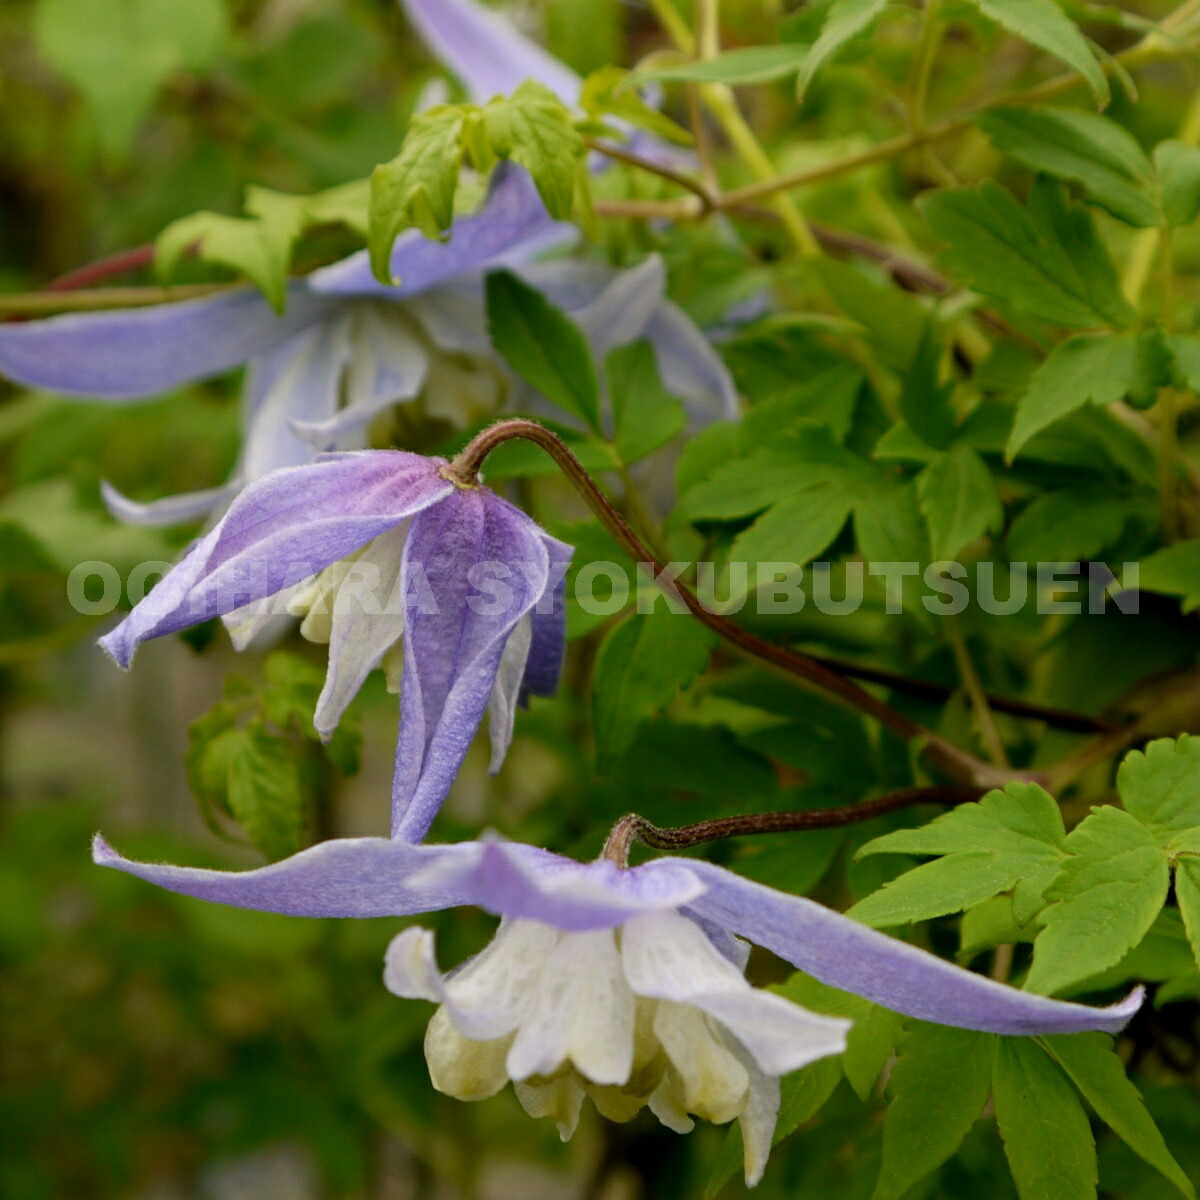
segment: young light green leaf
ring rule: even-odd
[[[1177,833],[1200,825],[1200,736],[1182,734],[1177,739],[1161,738],[1150,742],[1144,751],[1134,750],[1127,754],[1117,771],[1117,788],[1125,809],[1136,817],[1166,845]]]
[[[526,80],[509,97],[493,99],[478,115],[480,137],[496,157],[515,161],[528,170],[551,217],[566,219],[572,215],[578,188],[587,188],[586,148],[580,133],[575,129],[570,112],[548,87],[533,80]],[[482,169],[489,165],[477,160],[475,165]]]
[[[777,1145],[811,1119],[831,1097],[842,1077],[836,1057],[826,1057],[782,1078],[780,1107],[773,1137],[773,1145]],[[715,1162],[704,1192],[705,1200],[713,1200],[729,1180],[741,1170],[743,1161],[743,1143],[739,1126],[734,1123]]]
[[[1098,1175],[1095,1145],[1088,1118],[1078,1095],[1060,1068],[1033,1039],[1006,1036],[999,1039],[992,1087],[996,1114],[1007,1157],[1021,1200],[1095,1200]]]
[[[33,29],[39,48],[51,65],[79,89],[96,116],[95,127],[101,145],[109,156],[123,155],[143,118],[148,114],[159,86],[180,69],[203,70],[211,64],[225,43],[229,23],[221,0],[39,0],[33,11]]]
[[[1173,139],[1158,143],[1152,155],[1158,175],[1161,208],[1166,222],[1171,226],[1181,226],[1193,222],[1200,213],[1200,154],[1195,146]]]
[[[1048,1035],[1040,1039],[1101,1119],[1139,1156],[1169,1179],[1190,1200],[1194,1200],[1196,1190],[1171,1154],[1160,1132],[1146,1108],[1139,1092],[1127,1075],[1123,1062],[1113,1049],[1113,1039],[1107,1034],[1094,1032],[1069,1035]]]
[[[1179,856],[1176,864],[1175,885],[1177,901],[1196,964],[1200,968],[1200,856]]]
[[[1045,927],[1035,942],[1033,962],[1026,983],[1027,990],[1051,995],[1114,964],[1144,936],[1166,899],[1169,881],[1167,853],[1139,819],[1120,809],[1108,806],[1095,809],[1066,839],[1068,857],[1058,878],[1045,893],[1049,904],[1040,915]]]
[[[886,0],[835,0],[830,6],[819,36],[805,56],[797,81],[797,96],[802,99],[816,72],[852,38],[866,31],[886,8]]]
[[[677,123],[642,99],[634,88],[626,86],[630,76],[628,71],[615,65],[606,65],[594,71],[584,80],[579,99],[580,107],[588,114],[599,117],[610,115],[679,145],[691,145],[692,136]]]
[[[989,180],[977,188],[948,189],[930,193],[921,204],[935,236],[949,244],[944,256],[950,267],[975,289],[1000,300],[1029,315],[1070,328],[1087,328],[1101,325],[1130,326],[1137,316],[1121,291],[1116,270],[1085,209],[1068,201],[1060,185],[1043,178],[1036,182],[1025,209],[1004,188]]]
[[[738,48],[701,61],[687,61],[639,70],[625,80],[626,87],[652,82],[722,83],[732,85],[749,85],[768,82],[796,73],[808,51],[806,46],[790,44]]]
[[[1009,31],[1057,58],[1080,73],[1086,80],[1099,107],[1107,106],[1110,96],[1108,82],[1095,55],[1079,29],[1053,0],[972,0],[983,14]]]
[[[639,724],[666,706],[682,688],[694,681],[706,668],[714,636],[690,616],[660,610],[653,613],[634,615],[614,628],[604,640],[597,655],[593,679],[594,727],[598,757],[603,767],[613,763],[629,748]]]
[[[955,1152],[971,1127],[980,1116],[991,1089],[997,1039],[993,1035],[919,1023],[904,1042],[887,1085],[892,1098],[884,1118],[882,1164],[872,1200],[900,1200],[912,1186],[932,1173]]]
[[[622,462],[629,465],[658,449],[680,433],[686,424],[686,412],[681,401],[668,393],[662,384],[652,346],[647,341],[638,341],[614,350],[605,359],[605,376],[612,405],[615,448]]]
[[[1135,138],[1115,121],[1099,114],[1077,109],[1045,107],[1041,108],[999,108],[984,112],[978,119],[979,126],[990,135],[995,145],[1029,168],[1081,183],[1089,196],[1115,216],[1138,227],[1151,227],[1160,223],[1161,216],[1155,192],[1154,167]]]
[[[937,457],[916,480],[920,505],[928,523],[934,560],[953,560],[965,546],[986,534],[998,532],[1003,525],[1003,508],[990,470],[977,452],[964,445],[957,445]]]
[[[414,225],[428,237],[437,238],[450,226],[454,213],[454,203],[464,151],[463,140],[467,117],[463,107],[442,105],[414,116],[397,157],[376,167],[371,176],[368,244],[372,268],[379,281],[392,284],[390,262],[392,245],[400,232]]]
[[[1023,926],[1040,907],[1043,890],[1055,878],[1066,856],[1066,839],[1060,810],[1052,797],[1036,784],[1011,783],[1003,790],[992,791],[976,803],[961,805],[921,827],[896,831],[870,841],[859,850],[858,857],[881,853],[898,853],[947,856],[938,862],[959,865],[930,870],[934,862],[905,873],[855,906],[849,913],[868,924],[882,925],[927,918],[970,907],[999,892],[1014,889],[1014,916]],[[901,912],[919,914],[890,919]]]
[[[1137,587],[1147,592],[1180,597],[1182,610],[1186,613],[1200,607],[1200,540],[1189,539],[1158,550],[1137,564],[1136,576],[1129,574],[1124,581],[1125,586]]]
[[[517,374],[552,403],[567,412],[582,418],[593,431],[600,432],[599,385],[590,349],[580,328],[567,316],[548,302],[543,294],[507,270],[490,273],[486,281],[486,304],[489,333],[494,347]]]
[[[1137,343],[1134,334],[1076,335],[1058,344],[1034,372],[1028,388],[1020,399],[1014,424],[1006,449],[1006,456],[1011,462],[1027,442],[1038,432],[1086,404],[1107,405],[1123,397],[1133,385],[1137,368]]]
[[[308,817],[308,803],[295,756],[286,740],[273,736],[256,720],[238,732],[239,740],[228,761],[228,807],[254,844],[269,860],[276,861],[297,852],[303,846],[303,833]]]

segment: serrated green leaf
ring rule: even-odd
[[[907,371],[903,378],[899,403],[901,414],[911,429],[934,449],[946,449],[954,433],[954,414],[951,402],[953,386],[939,382],[939,371],[941,348],[935,337],[934,325],[929,322]]]
[[[882,1165],[872,1200],[897,1200],[951,1157],[981,1113],[991,1090],[997,1038],[993,1035],[919,1023],[903,1043],[887,1086],[892,1098],[884,1117]]]
[[[1175,882],[1176,896],[1182,918],[1197,967],[1200,968],[1200,857],[1179,857],[1176,864]]]
[[[1014,889],[1014,916],[1024,926],[1041,905],[1042,892],[1059,871],[1066,853],[1065,831],[1057,803],[1037,784],[1011,783],[1002,791],[991,791],[979,802],[959,806],[922,827],[896,831],[870,841],[857,852],[859,857],[881,853],[932,854],[948,856],[938,861],[949,865],[926,864],[902,875],[852,908],[849,914],[869,924],[881,926],[932,917],[970,907],[999,892]]]
[[[1003,525],[1003,508],[990,470],[977,452],[960,443],[936,458],[917,479],[919,502],[929,528],[934,560],[953,560],[965,546],[986,534],[998,532]]]
[[[390,268],[392,244],[403,230],[414,225],[428,237],[436,238],[449,228],[454,216],[454,203],[464,151],[464,137],[467,115],[463,107],[442,105],[413,117],[398,156],[376,167],[371,176],[368,244],[372,269],[380,282],[393,283]]]
[[[1053,0],[972,0],[983,14],[1006,29],[1060,60],[1080,73],[1086,80],[1099,107],[1105,107],[1110,97],[1108,82],[1095,55],[1079,29]]]
[[[237,732],[228,753],[228,809],[243,827],[251,841],[272,862],[297,852],[303,846],[303,835],[308,819],[308,802],[292,747],[284,740],[273,736],[256,720]]]
[[[980,115],[978,123],[996,145],[1027,167],[1081,183],[1089,196],[1117,217],[1135,226],[1148,227],[1160,224],[1161,216],[1155,192],[1154,167],[1135,138],[1116,122],[1104,116],[1079,109],[1046,107],[1042,108],[996,108]]]
[[[613,629],[604,640],[597,655],[593,678],[593,710],[597,757],[605,768],[621,757],[629,747],[639,724],[660,710],[706,669],[714,636],[689,615],[660,611],[632,616]]]
[[[569,111],[548,87],[533,80],[526,80],[509,97],[493,99],[478,115],[480,137],[485,140],[492,154],[499,158],[510,159],[527,168],[549,214],[558,219],[571,218],[579,186],[587,187],[586,148],[581,135],[575,128]],[[476,166],[486,166],[477,160]]]
[[[1126,395],[1135,382],[1137,367],[1137,341],[1133,334],[1109,334],[1100,336],[1076,335],[1058,344],[1034,372],[1028,388],[1020,400],[1013,428],[1005,452],[1010,462],[1034,435],[1065,416],[1089,403],[1102,406],[1112,403]]]
[[[1005,539],[1008,558],[1015,562],[1082,562],[1097,558],[1120,539],[1127,526],[1136,520],[1152,528],[1158,519],[1153,499],[1149,494],[1125,495],[1095,488],[1078,487],[1060,489],[1037,496],[1011,524]]]
[[[852,38],[866,31],[886,8],[886,0],[834,0],[829,8],[820,34],[805,56],[797,81],[797,96],[802,98],[816,72]]]
[[[690,145],[693,139],[687,131],[660,111],[644,101],[634,88],[629,86],[630,73],[621,67],[609,64],[599,68],[588,75],[582,86],[579,99],[580,108],[594,116],[611,115],[679,145]]]
[[[792,494],[779,501],[736,538],[729,552],[729,561],[748,563],[752,587],[757,563],[793,563],[803,566],[830,546],[847,522],[854,504],[854,495],[838,483],[822,483]]]
[[[1025,986],[1030,991],[1051,995],[1116,963],[1146,933],[1166,899],[1169,880],[1167,853],[1141,821],[1123,810],[1108,806],[1095,809],[1066,839],[1067,858],[1058,878],[1045,894],[1049,903],[1040,915],[1045,927],[1035,942],[1033,962]]]
[[[921,205],[935,235],[949,245],[943,257],[949,266],[975,289],[1013,306],[1019,311],[1071,329],[1108,325],[1127,328],[1137,317],[1121,290],[1116,270],[1085,209],[1068,201],[1059,184],[1038,180],[1025,209],[1001,186],[989,180],[976,188],[947,189],[926,195]]]
[[[1007,1157],[1021,1200],[1095,1200],[1098,1174],[1094,1141],[1087,1116],[1079,1097],[1062,1071],[1035,1041],[1026,1038],[1006,1037],[999,1039],[993,1081],[996,1114]]]
[[[1146,1108],[1139,1092],[1127,1075],[1123,1062],[1113,1049],[1113,1039],[1107,1034],[1095,1032],[1070,1035],[1048,1035],[1040,1039],[1101,1119],[1136,1153],[1173,1183],[1190,1200],[1195,1196],[1194,1188],[1170,1152],[1160,1132]]]
[[[859,501],[854,510],[855,533],[861,557],[867,562],[913,562],[924,564],[931,560],[931,547],[928,529],[920,508],[915,484],[911,480],[888,488],[881,488]]]
[[[97,135],[104,150],[113,157],[124,153],[143,118],[148,114],[159,86],[179,69],[203,70],[211,64],[225,43],[229,23],[221,0],[40,0],[34,10],[33,27],[39,48],[48,61],[80,90],[95,114]]]
[[[1177,739],[1161,738],[1150,742],[1144,750],[1134,750],[1127,754],[1117,771],[1117,788],[1125,809],[1136,817],[1166,845],[1176,833],[1196,826],[1200,821],[1200,736],[1182,734]]]
[[[824,1058],[781,1079],[781,1101],[772,1144],[777,1145],[815,1115],[831,1097],[841,1079],[841,1072],[836,1058]],[[731,1130],[715,1162],[704,1192],[706,1200],[711,1200],[743,1166],[743,1143],[739,1127],[735,1125]]]
[[[489,332],[493,345],[518,375],[560,409],[582,418],[593,431],[600,432],[599,385],[588,342],[577,325],[534,288],[509,271],[495,271],[486,279],[486,306]]]
[[[615,448],[623,464],[631,464],[660,448],[680,433],[686,424],[687,416],[682,401],[668,393],[662,384],[652,345],[645,340],[614,349],[605,359],[605,377],[612,406]]]
[[[1200,213],[1200,154],[1195,146],[1170,138],[1156,146],[1152,157],[1158,174],[1161,207],[1166,222],[1172,226],[1183,226],[1195,220]]]
[[[628,77],[627,86],[634,86],[646,82],[673,82],[722,83],[732,85],[751,85],[780,79],[797,72],[807,52],[808,47],[786,44],[739,48],[721,53],[710,59],[675,63],[640,70]]]

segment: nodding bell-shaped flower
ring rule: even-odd
[[[485,711],[489,710],[493,770],[499,769],[511,740],[516,706],[525,695],[554,692],[565,641],[564,579],[572,549],[545,533],[531,518],[485,487],[453,481],[445,459],[381,450],[326,455],[309,465],[282,469],[245,488],[222,519],[100,643],[125,668],[140,643],[227,613],[249,622],[268,619],[276,612],[306,613],[302,627],[312,640],[329,644],[329,667],[313,720],[318,732],[328,737],[368,674],[386,658],[394,669],[397,645],[402,641],[404,675],[393,799],[393,833],[408,840],[423,837],[449,788]]]
[[[662,1123],[679,1134],[691,1131],[694,1116],[720,1125],[737,1119],[743,1132],[746,1184],[756,1185],[765,1169],[780,1102],[779,1076],[845,1049],[849,1021],[814,1014],[779,996],[751,987],[742,974],[749,948],[737,939],[719,933],[721,951],[701,925],[677,910],[661,910],[634,917],[615,929],[568,933],[535,919],[505,920],[490,946],[447,978],[437,972],[431,933],[415,927],[403,931],[388,948],[384,982],[396,995],[437,1001],[440,1005],[426,1030],[425,1051],[433,1086],[460,1100],[486,1100],[512,1081],[519,1101],[532,1117],[552,1117],[564,1142],[574,1133],[586,1095],[605,1118],[624,1123],[647,1105]]]
[[[1106,1009],[1052,999],[993,981],[862,925],[813,901],[765,887],[703,860],[665,857],[626,869],[606,858],[585,864],[527,845],[489,841],[440,845],[373,838],[331,840],[258,870],[230,872],[130,861],[97,837],[93,859],[173,891],[235,906],[305,916],[402,916],[473,904],[503,918],[497,937],[480,955],[446,977],[436,968],[431,935],[417,927],[401,931],[387,952],[384,981],[395,992],[439,1002],[426,1039],[426,1054],[436,1086],[463,1099],[483,1099],[511,1080],[529,1112],[553,1117],[569,1136],[586,1094],[604,1115],[626,1120],[645,1104],[671,1129],[687,1129],[692,1115],[743,1125],[748,1181],[761,1176],[775,1123],[778,1075],[843,1048],[847,1024],[807,1012],[780,997],[754,990],[743,977],[743,936],[823,982],[920,1020],[1011,1036],[1122,1029],[1141,1003],[1142,988]]]

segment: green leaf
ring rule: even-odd
[[[611,351],[605,361],[605,375],[612,406],[615,448],[622,462],[630,465],[668,443],[683,430],[687,420],[686,411],[681,401],[667,392],[662,383],[652,345],[645,341],[637,341]]]
[[[836,1057],[821,1059],[804,1068],[783,1077],[781,1081],[781,1103],[773,1137],[773,1145],[777,1145],[814,1116],[832,1096],[841,1078],[838,1061]],[[732,1177],[741,1170],[743,1161],[743,1143],[739,1126],[734,1125],[718,1155],[705,1189],[705,1200],[712,1200]]]
[[[1003,509],[990,470],[977,452],[964,445],[956,445],[933,461],[917,479],[920,507],[928,522],[934,560],[953,560],[965,546],[986,534],[998,532],[1003,525]]]
[[[991,1090],[997,1039],[993,1035],[946,1027],[918,1024],[904,1042],[887,1085],[892,1098],[884,1117],[882,1165],[872,1200],[897,1200],[951,1157],[981,1113]]]
[[[1176,896],[1195,962],[1200,968],[1200,857],[1181,857],[1177,861],[1175,879]]]
[[[947,856],[906,873],[855,905],[848,914],[865,923],[880,926],[923,919],[971,907],[997,893],[1014,889],[1014,916],[1024,926],[1041,906],[1042,891],[1056,876],[1064,860],[1067,846],[1060,809],[1052,797],[1036,784],[1011,783],[1002,791],[992,791],[975,803],[960,805],[922,827],[895,831],[868,842],[857,852],[859,857],[882,853],[896,853]]]
[[[492,155],[516,162],[527,169],[550,216],[559,219],[571,218],[578,189],[587,190],[586,148],[580,133],[575,129],[570,112],[548,87],[533,80],[526,80],[507,98],[495,98],[478,114],[479,136],[469,140],[476,166],[482,170],[488,165],[479,154],[479,140],[483,139]]]
[[[738,48],[702,61],[687,61],[639,70],[627,78],[625,86],[635,86],[645,82],[672,82],[723,83],[733,85],[747,85],[769,82],[796,73],[807,52],[808,47],[787,44]]]
[[[814,260],[812,266],[840,312],[859,324],[871,334],[873,352],[881,356],[886,364],[902,372],[907,370],[929,325],[928,311],[915,297],[851,264],[824,256]]]
[[[1121,290],[1116,270],[1085,209],[1069,202],[1061,187],[1043,178],[1036,181],[1025,209],[1006,190],[989,180],[977,188],[947,189],[929,194],[921,203],[934,235],[949,245],[944,256],[949,266],[975,289],[1013,306],[1017,310],[1067,328],[1083,328],[1106,325],[1128,327],[1137,317]]]
[[[295,853],[302,848],[304,831],[308,820],[308,802],[299,772],[297,761],[288,742],[272,735],[256,720],[237,732],[237,742],[229,748],[227,801],[230,812],[242,825],[252,842],[269,860],[276,861]]]
[[[584,80],[579,99],[580,107],[587,113],[594,116],[611,115],[677,144],[690,146],[692,138],[688,131],[642,99],[635,89],[626,86],[630,79],[630,73],[617,65],[606,65],[594,71]]]
[[[802,98],[816,72],[853,37],[866,31],[885,9],[887,0],[834,0],[828,11],[819,36],[806,54],[797,82],[797,96]]]
[[[1177,832],[1196,827],[1200,821],[1200,736],[1183,734],[1176,739],[1162,738],[1150,742],[1144,751],[1134,750],[1127,754],[1117,771],[1117,788],[1125,809],[1156,834],[1165,846]]]
[[[947,449],[954,431],[954,413],[951,404],[953,385],[939,383],[939,371],[941,348],[936,338],[932,320],[927,326],[909,367],[903,378],[899,403],[901,414],[911,429],[934,449]]]
[[[1200,539],[1189,539],[1159,550],[1139,562],[1136,578],[1130,573],[1124,581],[1125,586],[1135,586],[1147,592],[1180,597],[1184,613],[1200,608]]]
[[[507,270],[490,273],[485,283],[488,326],[493,345],[518,375],[559,408],[582,418],[593,431],[600,432],[598,379],[588,343],[579,327],[538,291]]]
[[[1006,1036],[999,1039],[993,1082],[996,1115],[1011,1170],[1022,1200],[1095,1200],[1098,1174],[1094,1140],[1083,1104],[1063,1072],[1034,1040]]]
[[[1169,881],[1167,853],[1139,819],[1120,809],[1108,806],[1095,809],[1066,839],[1067,859],[1059,876],[1045,894],[1049,904],[1040,915],[1045,927],[1035,942],[1033,962],[1025,986],[1030,991],[1051,995],[1116,963],[1146,933],[1166,899]]]
[[[931,560],[931,549],[928,530],[920,509],[915,484],[910,480],[894,486],[874,491],[855,506],[854,515],[855,532],[861,557],[868,562],[914,562],[925,564]]]
[[[1136,1153],[1173,1183],[1190,1200],[1195,1196],[1194,1188],[1169,1150],[1135,1086],[1128,1077],[1122,1059],[1113,1051],[1113,1039],[1107,1034],[1095,1032],[1071,1035],[1048,1035],[1040,1039],[1101,1119]]]
[[[1135,138],[1121,126],[1105,116],[1078,109],[1045,107],[1041,108],[998,108],[981,114],[977,122],[998,147],[1029,168],[1081,183],[1089,197],[1119,218],[1135,226],[1148,227],[1159,225],[1161,217],[1155,190],[1154,167]]]
[[[1118,542],[1129,523],[1138,519],[1149,528],[1157,523],[1157,514],[1152,497],[1147,494],[1127,495],[1085,487],[1072,487],[1044,493],[1027,506],[1010,526],[1005,541],[1008,557],[1015,562],[1078,562],[1093,559]]]
[[[179,70],[205,70],[221,51],[227,35],[227,18],[222,0],[39,0],[34,12],[33,27],[38,46],[48,61],[80,90],[96,117],[96,129],[103,149],[111,156],[122,155],[151,107],[159,86]]]
[[[460,169],[464,153],[463,140],[467,115],[462,107],[442,105],[414,116],[397,157],[376,167],[371,175],[368,243],[372,268],[379,281],[392,284],[390,262],[392,245],[401,231],[415,225],[429,238],[438,238],[452,223]]]
[[[752,588],[756,563],[792,563],[804,565],[830,546],[848,520],[854,503],[853,493],[838,483],[827,482],[815,485],[786,497],[773,506],[736,538],[729,552],[729,561],[748,563]]]
[[[1153,159],[1158,175],[1161,206],[1165,220],[1171,226],[1183,226],[1195,220],[1200,213],[1200,154],[1195,146],[1171,139],[1159,143],[1154,150]]]
[[[1006,29],[1060,60],[1080,73],[1086,80],[1099,107],[1105,107],[1110,97],[1108,82],[1094,53],[1077,27],[1053,0],[973,0],[980,12]]]
[[[1034,372],[1028,388],[1020,399],[1014,424],[1005,452],[1011,462],[1027,442],[1038,432],[1086,404],[1107,405],[1125,396],[1133,384],[1137,367],[1137,342],[1133,334],[1109,334],[1100,336],[1076,335],[1058,344]]]
[[[594,731],[599,762],[607,769],[628,750],[639,724],[668,705],[680,690],[694,681],[706,668],[715,637],[690,616],[661,610],[652,613],[634,615],[615,627],[604,640],[597,655],[593,678]]]

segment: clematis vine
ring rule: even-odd
[[[578,320],[597,355],[642,337],[653,345],[664,382],[687,406],[694,426],[735,413],[734,385],[718,356],[686,315],[665,297],[665,272],[656,256],[628,271],[572,260],[541,264],[533,260],[576,239],[574,226],[551,220],[524,168],[502,163],[482,208],[455,221],[446,242],[430,241],[414,228],[398,238],[390,264],[395,285],[383,285],[373,278],[365,251],[316,272],[290,286],[286,313],[279,317],[256,292],[240,288],[201,299],[122,311],[75,314],[0,326],[0,375],[29,386],[116,402],[133,402],[248,363],[244,395],[244,445],[232,478],[218,487],[140,504],[105,485],[105,502],[119,519],[138,524],[174,524],[221,512],[240,488],[278,468],[306,464],[320,451],[363,447],[372,420],[399,402],[421,401],[427,414],[464,426],[529,398],[493,352],[487,333],[482,279],[488,270],[503,266],[516,270]],[[502,21],[469,2],[431,4],[410,0],[406,6],[423,37],[476,97],[511,91],[528,77],[544,82],[569,101],[578,92],[579,77]]]
[[[573,1133],[585,1096],[609,1119],[628,1120],[645,1105],[670,1129],[686,1133],[694,1116],[719,1123],[738,1120],[744,1134],[746,1183],[758,1183],[766,1164],[779,1105],[779,1076],[844,1049],[848,1022],[812,1013],[776,995],[753,988],[744,978],[747,938],[826,983],[918,1019],[995,1033],[1023,1035],[1121,1029],[1142,1002],[1140,989],[1115,1006],[1096,1008],[1030,994],[959,968],[907,943],[899,942],[807,899],[781,893],[699,860],[662,858],[631,868],[605,857],[587,865],[526,845],[487,840],[448,846],[376,838],[330,840],[270,866],[239,873],[136,862],[122,857],[98,836],[93,859],[176,892],[241,907],[304,916],[405,916],[471,904],[503,918],[496,938],[480,954],[446,977],[436,967],[432,935],[416,926],[401,931],[387,950],[384,981],[396,995],[438,1002],[424,1045],[432,1080],[438,1089],[465,1100],[483,1100],[511,1082],[529,1114],[553,1117],[564,1140]]]
[[[543,532],[529,517],[486,488],[453,477],[444,459],[384,450],[324,454],[311,464],[278,470],[244,489],[221,519],[100,644],[125,668],[139,643],[230,612],[270,613],[269,598],[304,619],[302,631],[329,645],[329,665],[313,723],[327,738],[369,672],[390,654],[395,679],[397,644],[402,640],[404,685],[393,797],[393,829],[398,838],[421,838],[446,794],[486,708],[489,712],[493,770],[498,770],[511,739],[516,706],[523,696],[554,691],[564,647],[564,578],[572,549]]]

